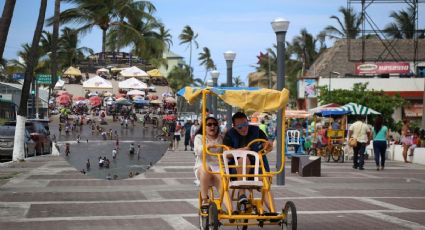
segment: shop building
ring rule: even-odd
[[[425,73],[425,39],[418,40],[416,44],[413,40],[406,39],[389,41],[381,41],[377,39],[368,39],[363,45],[361,40],[352,40],[348,44],[347,40],[340,40],[336,42],[334,46],[328,49],[319,56],[305,76],[299,79],[298,84],[298,104],[301,109],[309,109],[318,106],[317,99],[317,86],[327,86],[330,90],[341,89],[351,89],[355,83],[368,83],[367,89],[378,91],[382,90],[385,94],[390,95],[398,94],[410,103],[404,107],[397,109],[394,114],[394,118],[397,120],[404,118],[415,119],[421,119],[422,115]],[[389,43],[393,48],[388,49]]]

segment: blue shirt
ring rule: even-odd
[[[375,132],[375,128],[373,128],[373,140],[376,141],[386,141],[387,139],[388,128],[386,126],[382,126],[378,133]]]

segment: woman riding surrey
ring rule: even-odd
[[[195,135],[194,144],[194,149],[196,157],[195,169],[195,173],[197,177],[200,181],[200,189],[202,200],[202,206],[208,206],[208,188],[213,185],[217,190],[221,190],[221,183],[219,175],[209,173],[204,170],[202,162],[203,147],[202,142],[202,125]],[[206,145],[210,152],[215,153],[222,152],[221,148],[208,148],[213,146],[218,144],[222,144],[223,139],[220,133],[219,124],[217,120],[213,117],[207,117],[205,122],[206,126]],[[217,157],[206,155],[206,162],[208,170],[215,172],[219,172],[219,167]]]

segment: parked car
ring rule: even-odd
[[[42,124],[47,131],[48,135],[50,135],[50,131],[49,126],[50,120],[48,119],[27,119],[27,122],[37,122]]]
[[[27,120],[25,124],[25,128],[27,129],[30,134],[31,139],[35,141],[36,143],[36,153],[39,154],[51,154],[52,152],[52,142],[50,136],[50,132],[45,128],[46,124],[47,123],[42,123],[39,121],[31,120]],[[16,121],[8,121],[4,124],[6,125],[11,126],[16,126]],[[48,127],[48,122],[47,125]]]
[[[12,160],[13,150],[14,146],[15,130],[15,126],[0,126],[0,162],[8,161]],[[30,133],[26,129],[25,132],[25,140],[24,145],[25,157],[34,156],[36,155],[36,143],[35,141],[31,139]]]

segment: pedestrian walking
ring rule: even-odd
[[[364,170],[364,160],[366,148],[366,146],[370,144],[371,135],[371,131],[367,124],[363,122],[365,117],[359,116],[356,122],[352,124],[349,128],[349,136],[350,138],[354,138],[357,140],[357,144],[353,148],[354,153],[353,154],[353,168],[355,169]]]
[[[184,151],[187,151],[187,147],[190,146],[190,133],[192,125],[192,122],[193,121],[189,120],[184,124],[183,128],[184,134],[184,145],[185,147]]]
[[[116,159],[117,154],[117,150],[115,147],[112,151],[112,158],[115,159]]]
[[[168,140],[170,141],[169,150],[175,151],[174,150],[174,135],[176,131],[176,127],[177,125],[175,121],[173,121],[169,126],[169,138]]]
[[[65,128],[65,132],[67,136],[69,133],[69,128],[70,130],[69,125],[66,125]]]
[[[138,145],[137,154],[137,158],[139,161],[141,152],[141,147],[139,143]]]
[[[87,159],[86,166],[87,171],[91,170],[90,169],[91,163],[90,165],[90,161],[91,160]]]
[[[376,118],[374,126],[372,130],[373,138],[373,148],[374,152],[377,171],[382,170],[384,170],[385,164],[385,160],[387,145],[389,142],[389,132],[388,128],[384,125],[383,124],[383,117],[381,116],[376,117]]]
[[[59,124],[59,128],[58,126],[59,131],[59,135],[61,135],[62,128],[62,124],[60,122]]]
[[[119,149],[119,138],[117,137],[116,140],[115,147],[118,151]]]
[[[99,157],[99,164],[98,162],[99,167],[103,167],[104,165],[104,159],[101,157]]]
[[[77,134],[77,143],[79,144],[81,139],[79,134],[78,136]]]
[[[111,128],[108,133],[110,140],[114,139],[113,138],[113,132]]]
[[[402,153],[404,160],[405,163],[411,163],[411,162],[407,160],[407,156],[408,150],[413,143],[412,142],[412,136],[411,134],[409,120],[405,119],[403,120],[403,124],[401,132],[402,137],[401,140],[403,148],[403,152]]]
[[[70,152],[70,145],[71,144],[67,143],[65,145],[65,152],[66,156],[69,156]]]
[[[134,154],[135,149],[134,144],[135,143],[131,143],[130,145],[129,152],[130,154]]]
[[[191,151],[193,151],[194,144],[194,140],[196,133],[200,126],[198,120],[195,120],[194,123],[191,128],[190,135],[191,139],[190,140]]]
[[[175,129],[173,140],[173,150],[177,150],[179,146],[179,141],[180,143],[181,137],[182,127],[180,122],[177,122]]]

